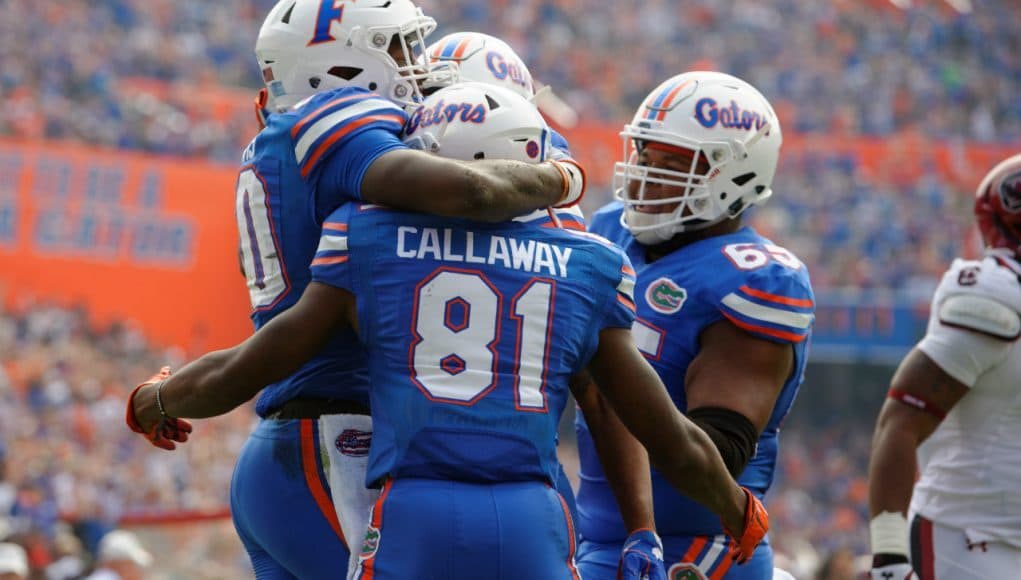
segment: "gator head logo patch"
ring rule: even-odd
[[[687,297],[687,293],[685,289],[680,287],[670,279],[664,277],[656,280],[647,287],[645,294],[645,298],[650,307],[656,311],[663,314],[673,314],[679,311],[682,307]]]
[[[706,576],[694,564],[688,563],[678,563],[670,567],[667,574],[668,580],[706,580]]]
[[[366,533],[364,537],[359,557],[360,560],[366,560],[372,558],[378,549],[380,534],[378,529],[370,525],[367,529]]]
[[[372,431],[362,431],[354,429],[345,429],[341,434],[337,436],[334,443],[336,448],[341,454],[354,457],[364,457],[368,455],[370,447],[372,435]]]

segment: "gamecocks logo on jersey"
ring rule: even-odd
[[[372,436],[372,431],[362,431],[354,429],[345,429],[335,440],[335,446],[340,453],[347,456],[358,457],[363,457],[368,455]]]
[[[663,314],[673,314],[679,311],[682,307],[687,297],[687,293],[685,289],[680,287],[670,279],[666,278],[659,278],[648,286],[646,290],[645,297],[647,302],[650,306],[654,310]]]

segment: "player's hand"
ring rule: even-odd
[[[586,186],[586,179],[584,170],[579,163],[570,158],[550,161],[559,169],[564,180],[564,194],[554,207],[560,208],[569,207],[577,204],[582,198],[585,192]]]
[[[746,495],[746,505],[744,515],[744,526],[742,534],[738,536],[724,526],[724,530],[736,543],[733,558],[739,565],[748,561],[753,555],[756,548],[765,536],[769,528],[768,513],[759,499],[746,488],[742,488]]]
[[[647,529],[641,529],[630,534],[624,544],[618,569],[618,580],[666,580],[666,572],[663,559],[663,549],[661,540],[654,531]]]
[[[192,425],[188,421],[167,416],[160,413],[158,409],[148,412],[138,403],[139,395],[144,391],[154,390],[157,384],[168,378],[171,373],[170,368],[165,366],[158,373],[136,387],[128,398],[126,410],[126,423],[131,430],[142,435],[153,445],[162,449],[171,450],[176,449],[176,444],[186,442],[192,430]],[[149,420],[150,415],[156,417]],[[147,391],[143,395],[150,395]]]

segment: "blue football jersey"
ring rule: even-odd
[[[568,396],[568,378],[588,364],[598,344],[599,331],[609,327],[630,328],[633,322],[633,270],[621,250],[597,236],[530,223],[488,224],[396,212],[376,206],[348,204],[328,217],[312,268],[313,280],[351,291],[357,298],[360,340],[368,347],[374,431],[367,480],[371,483],[387,476],[430,478],[480,482],[543,480],[554,483],[558,468],[555,441],[559,419]]]
[[[237,183],[235,207],[240,239],[239,259],[246,277],[252,305],[252,319],[257,329],[296,302],[311,279],[309,268],[318,244],[322,219],[345,202],[361,199],[360,188],[365,171],[382,154],[404,146],[399,138],[406,116],[402,109],[378,95],[354,87],[321,92],[283,113],[268,115],[266,126],[245,149]],[[289,378],[265,388],[258,400],[256,410],[261,416],[293,397],[338,398],[367,402],[368,380],[364,351],[353,332],[339,332],[321,354]]]
[[[809,338],[814,317],[814,297],[806,267],[792,254],[746,226],[735,233],[699,240],[648,264],[644,249],[620,222],[622,204],[614,202],[600,210],[592,219],[590,229],[623,247],[638,273],[635,291],[637,316],[633,331],[636,343],[664,382],[674,403],[683,413],[687,408],[684,382],[688,366],[698,353],[700,332],[717,321],[726,320],[758,338],[793,346],[795,370],[783,387],[763,434],[759,438],[755,455],[737,480],[761,498],[772,483],[777,458],[779,426],[791,407],[803,378]],[[582,537],[599,542],[616,542],[627,536],[615,501],[602,470],[583,417],[577,421],[581,466],[581,487],[577,496]],[[660,535],[716,535],[722,533],[719,518],[708,509],[678,493],[657,471],[653,471],[655,519]]]

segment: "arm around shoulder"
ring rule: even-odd
[[[411,149],[400,149],[387,152],[374,161],[364,175],[361,189],[363,200],[404,210],[485,221],[504,221],[540,208],[558,204],[573,193],[580,198],[580,192],[571,191],[571,175],[562,167],[570,162],[551,162],[535,164],[503,160],[458,161]]]

